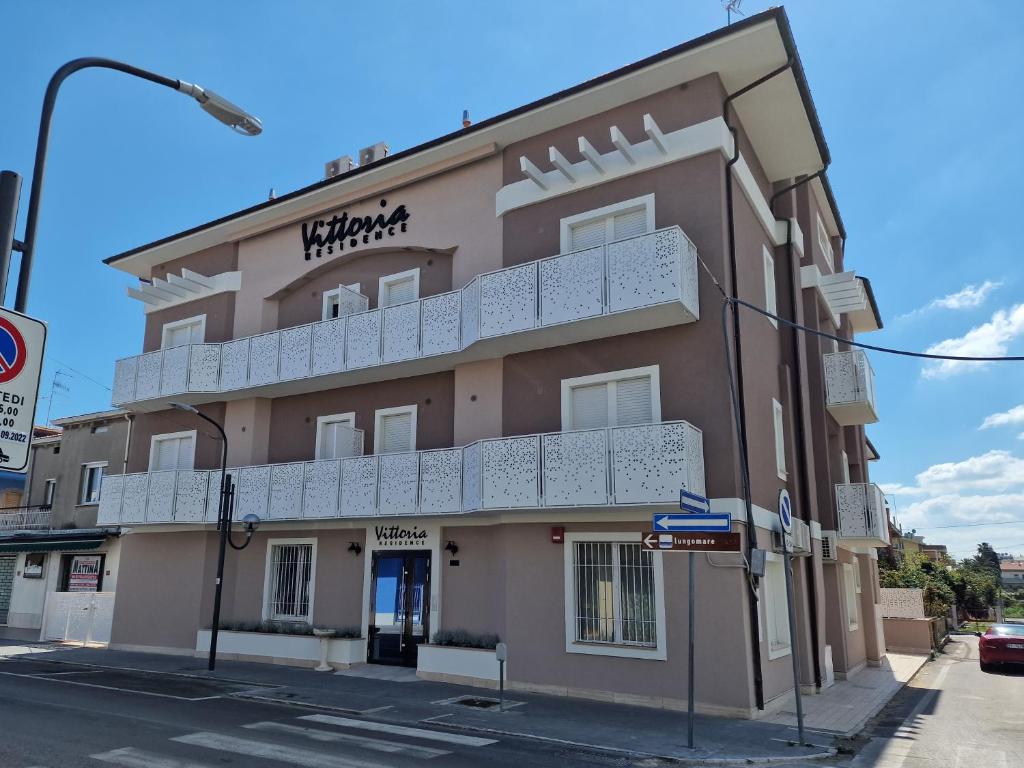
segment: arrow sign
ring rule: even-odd
[[[731,528],[731,515],[727,513],[696,513],[692,514],[655,514],[653,518],[653,528],[657,531],[719,532],[729,532]]]
[[[684,489],[680,489],[680,509],[684,511],[697,514],[710,512],[710,503],[708,499],[702,496],[689,492]]]
[[[641,541],[644,550],[674,552],[737,552],[741,551],[741,539],[739,533],[705,532],[675,533],[644,532]]]

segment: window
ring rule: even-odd
[[[165,324],[163,327],[161,348],[168,348],[191,344],[200,344],[204,342],[206,316],[202,315]]]
[[[656,422],[661,420],[660,397],[660,381],[658,365],[562,380],[561,391],[562,426],[564,430],[585,429]]]
[[[100,434],[107,433],[109,430],[108,426],[104,425],[99,425],[91,427],[91,434]]]
[[[841,453],[841,464],[842,480],[843,484],[850,484],[850,470],[848,456],[844,449]]]
[[[843,566],[848,625],[849,631],[856,631],[859,627],[859,603],[857,595],[860,593],[859,582],[859,568],[854,564],[844,563]]]
[[[377,410],[375,414],[374,437],[374,453],[383,453],[415,451],[417,410],[417,405],[404,406]]]
[[[263,619],[311,623],[312,611],[316,550],[316,539],[272,539],[268,542],[263,613]]]
[[[90,504],[98,504],[100,499],[103,471],[108,462],[90,462],[82,465],[80,487],[79,504],[85,505]]]
[[[419,298],[419,285],[420,271],[418,267],[407,271],[379,278],[378,307],[385,307],[412,301]]]
[[[56,486],[56,479],[46,479],[44,482],[43,497],[43,504],[46,506],[52,506],[55,494]]]
[[[614,655],[641,658],[665,659],[663,578],[660,553],[643,550],[637,533],[567,535],[565,548],[566,570],[566,652]]]
[[[184,432],[154,435],[151,441],[149,471],[160,471],[182,469],[192,469],[194,465],[194,457],[196,430]]]
[[[322,295],[323,302],[322,309],[322,320],[328,320],[337,318],[342,315],[342,293],[345,289],[358,294],[360,291],[360,283],[353,283],[355,284],[346,285],[332,290],[324,291]]]
[[[767,557],[764,584],[766,625],[769,645],[768,652],[769,659],[775,659],[791,654],[791,639],[789,627],[788,602],[786,587],[785,562],[780,556],[770,553]]]
[[[775,452],[777,471],[778,477],[783,480],[787,480],[786,457],[784,427],[783,410],[782,406],[777,400],[773,399],[772,404],[774,430]]]
[[[323,416],[318,417],[317,424],[315,458],[319,460],[324,459],[336,459],[356,455],[356,434],[354,430],[354,412]]]
[[[765,309],[772,314],[777,314],[777,301],[775,275],[775,267],[774,260],[766,245],[763,248],[763,260],[765,287]],[[775,318],[769,317],[768,320],[774,327],[778,328],[778,323]]]
[[[594,210],[562,219],[560,223],[560,246],[563,253],[599,246],[605,243],[645,234],[654,230],[655,226],[654,205],[654,195],[650,194]]]
[[[834,256],[830,237],[826,226],[819,212],[816,222],[818,243],[824,258],[830,270],[834,272]]]

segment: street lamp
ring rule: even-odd
[[[238,132],[250,136],[258,135],[262,130],[262,121],[212,91],[187,82],[170,78],[114,60],[96,57],[74,59],[60,67],[51,78],[45,93],[39,129],[24,240],[20,243],[15,242],[14,247],[22,253],[15,307],[16,311],[24,312],[27,302],[31,268],[35,249],[36,234],[52,114],[59,88],[66,78],[77,71],[88,68],[104,68],[116,70],[181,92],[194,98],[205,111]],[[0,248],[0,302],[5,289],[10,253],[7,248]],[[0,221],[0,232],[7,227]],[[9,225],[13,232],[13,221]]]
[[[217,523],[219,534],[218,560],[208,662],[208,670],[214,671],[219,628],[226,547],[229,543],[234,550],[242,550],[249,544],[260,523],[260,517],[251,513],[245,515],[242,520],[245,539],[241,545],[235,544],[231,537],[231,498],[233,491],[226,473],[227,451],[227,438],[223,426],[191,405],[171,401],[170,407],[193,414],[213,425],[219,433],[222,444],[221,464],[220,468],[221,480]]]

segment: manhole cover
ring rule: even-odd
[[[497,707],[500,702],[496,699],[466,696],[456,700],[453,703],[473,708],[486,709]]]

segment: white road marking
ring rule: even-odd
[[[328,731],[270,721],[265,721],[243,725],[248,729],[277,732],[302,736],[319,742],[344,742],[368,749],[388,753],[405,755],[422,759],[430,759],[452,753],[438,749],[378,739],[333,731]]]
[[[385,733],[392,735],[439,741],[458,745],[479,747],[497,743],[496,740],[453,733],[438,732],[398,725],[357,720],[329,715],[317,714],[299,717],[299,719],[326,724]]]
[[[0,671],[0,675],[49,681],[69,685],[74,685],[128,693],[187,701],[203,701],[222,698],[222,694],[200,697],[190,697],[178,696],[149,691],[145,691],[106,685],[70,680],[37,674],[17,673]]]
[[[208,764],[191,761],[182,761],[174,758],[129,747],[103,753],[90,755],[91,758],[99,761],[132,768],[213,768]]]
[[[172,741],[235,754],[280,761],[303,768],[388,768],[382,764],[369,762],[361,758],[351,759],[310,750],[239,738],[211,732],[198,732],[172,738]]]

